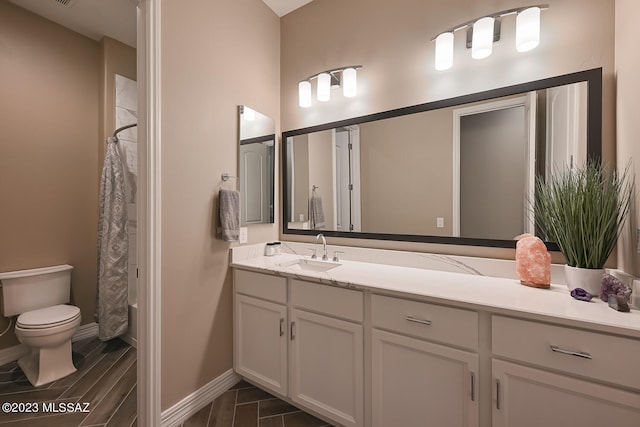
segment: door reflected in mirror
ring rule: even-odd
[[[239,126],[240,130],[239,151],[239,188],[241,196],[241,225],[268,223],[274,223],[274,168],[275,146],[275,127],[273,119],[245,105],[239,107]]]

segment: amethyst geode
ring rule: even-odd
[[[571,296],[576,299],[578,300],[585,301],[589,302],[592,298],[592,296],[590,293],[585,290],[581,288],[574,288],[571,292]]]
[[[617,299],[621,301],[628,302],[631,294],[631,289],[625,284],[618,279],[611,275],[606,272],[603,276],[600,297],[601,301],[608,302],[609,300],[609,295],[615,295]]]

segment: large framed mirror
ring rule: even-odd
[[[601,158],[602,120],[602,68],[535,81],[287,132],[282,133],[283,234],[315,235],[320,232],[329,236],[497,247],[515,247],[514,237],[525,232],[536,233],[527,201],[532,195],[536,175],[546,176],[555,168],[570,168],[589,158]],[[547,241],[548,249],[557,250],[557,245]]]
[[[241,196],[241,225],[268,223],[274,223],[274,175],[275,153],[275,125],[273,119],[247,106],[243,105],[238,107],[239,127],[239,188]]]

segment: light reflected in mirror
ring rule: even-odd
[[[536,174],[547,176],[550,170],[584,162],[587,156],[600,157],[599,140],[588,142],[589,136],[597,134],[600,123],[589,123],[589,117],[602,118],[590,111],[589,96],[593,93],[599,103],[602,95],[590,91],[586,76],[579,76],[572,84],[532,84],[529,90],[467,103],[451,102],[441,108],[415,111],[378,118],[370,116],[305,130],[283,133],[285,178],[284,233],[301,234],[313,233],[314,226],[309,217],[311,196],[321,197],[326,232],[337,236],[487,245],[509,247],[514,245],[512,238],[524,232],[536,233],[526,201],[532,194]]]
[[[275,145],[275,125],[273,119],[247,106],[239,106],[240,139],[239,137],[239,186],[241,197],[241,225],[265,223],[274,223],[274,167]]]

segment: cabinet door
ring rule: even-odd
[[[331,419],[344,426],[363,426],[363,329],[361,325],[292,308],[291,313],[290,337],[291,341],[290,387],[292,400]]]
[[[613,426],[618,427],[638,427],[640,423],[640,394],[620,390],[590,382],[498,360],[493,360],[493,427],[563,427],[568,426],[591,427]]]
[[[434,426],[445,427],[468,427],[478,426],[478,404],[477,387],[478,356],[475,354],[428,342],[374,329],[372,335],[372,427],[387,427],[391,426],[414,427]]]
[[[287,363],[286,306],[265,301],[243,295],[236,294],[235,298],[234,329],[234,365],[237,373],[263,386],[269,390],[284,396],[287,392]]]

